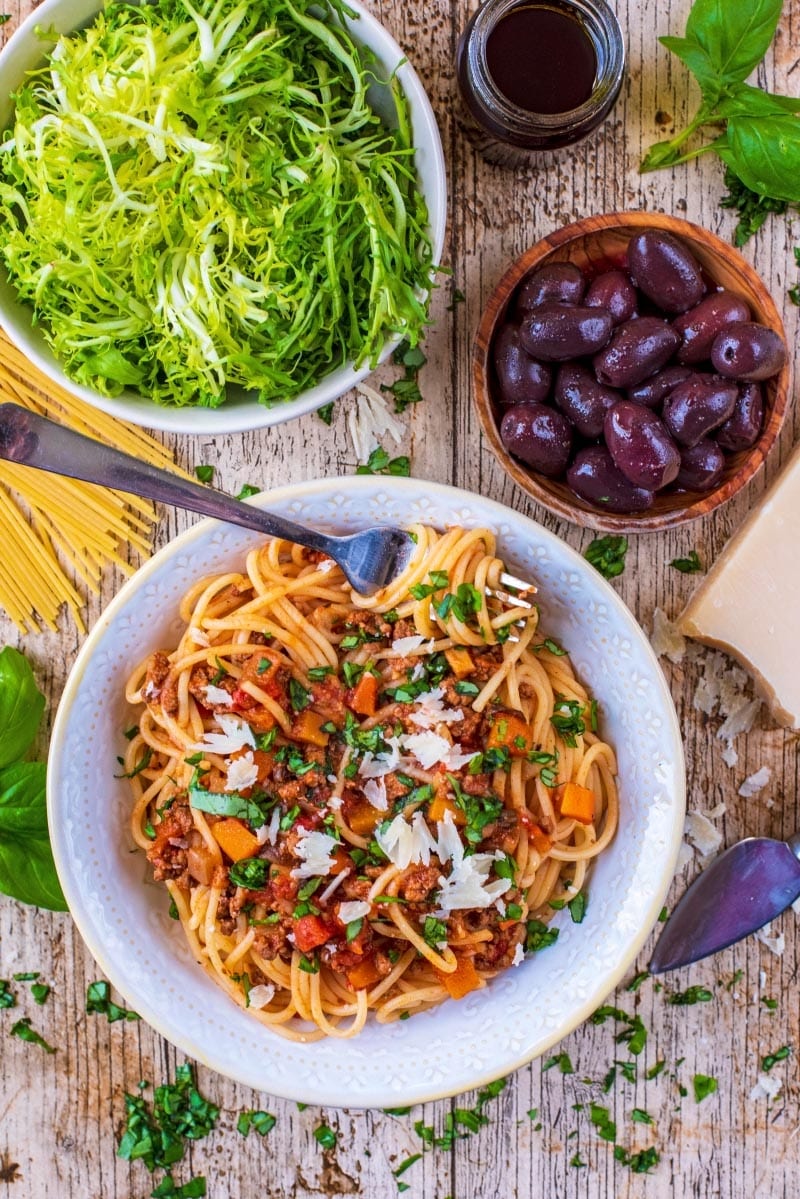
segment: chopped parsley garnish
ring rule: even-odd
[[[621,1163],[628,1166],[632,1172],[638,1174],[647,1173],[659,1163],[660,1159],[657,1150],[653,1147],[631,1154],[621,1146],[615,1146],[614,1153],[614,1158]]]
[[[426,916],[422,931],[423,938],[427,944],[433,948],[438,948],[438,946],[447,942],[447,926],[444,922],[432,916]]]
[[[585,712],[584,706],[578,700],[569,700],[562,696],[557,696],[550,721],[553,726],[560,734],[564,742],[568,747],[573,748],[577,746],[576,737],[586,732],[586,726],[584,718]]]
[[[550,1057],[543,1063],[542,1071],[545,1072],[557,1066],[562,1074],[574,1074],[574,1069],[570,1057],[565,1051],[561,1053]]]
[[[457,1108],[445,1115],[442,1134],[437,1137],[434,1126],[424,1124],[422,1120],[416,1121],[414,1126],[415,1131],[422,1141],[425,1148],[439,1148],[447,1150],[451,1149],[456,1140],[463,1139],[476,1132],[482,1127],[488,1124],[489,1120],[484,1111],[486,1104],[500,1094],[507,1084],[507,1078],[501,1078],[480,1090],[475,1107],[471,1109]]]
[[[141,757],[130,771],[113,777],[116,779],[130,779],[136,776],[146,769],[149,765],[153,755],[153,751],[150,746],[146,746]],[[117,759],[119,760],[122,765],[122,759]]]
[[[123,734],[126,740],[131,741],[137,734],[139,730],[138,725],[134,725],[125,730]]]
[[[0,1010],[7,1009],[16,1006],[16,999],[14,994],[11,990],[8,980],[0,980]]]
[[[479,692],[479,688],[476,684],[466,680],[460,680],[455,683],[455,692],[460,695],[471,696],[477,695]]]
[[[13,977],[14,981],[21,982],[32,982],[37,980],[41,973],[37,971],[35,972],[19,972],[14,974]]]
[[[245,483],[240,490],[235,499],[242,501],[260,493],[261,489],[253,484]]]
[[[569,1162],[570,1167],[577,1168],[586,1168],[588,1164],[582,1159],[579,1151],[576,1151],[570,1159]]]
[[[603,577],[609,580],[622,574],[625,568],[625,558],[628,546],[627,537],[613,535],[594,539],[584,552],[584,556],[589,563],[594,566]]]
[[[332,420],[334,403],[332,401],[317,409],[316,413],[319,419],[323,421],[327,426],[331,426]]]
[[[205,1136],[214,1128],[219,1112],[218,1107],[203,1098],[196,1089],[192,1066],[187,1063],[176,1068],[175,1083],[161,1085],[156,1088],[152,1112],[145,1100],[139,1096],[125,1095],[127,1122],[118,1150],[118,1156],[124,1160],[142,1160],[151,1171],[158,1167],[168,1167],[182,1158],[185,1150],[185,1140],[195,1140]]]
[[[632,1016],[620,1009],[609,1005],[603,1005],[596,1010],[590,1018],[591,1022],[596,1025],[604,1024],[609,1017],[628,1026],[615,1037],[616,1043],[627,1043],[630,1053],[636,1056],[642,1052],[647,1038],[647,1031],[639,1015]]]
[[[300,752],[296,747],[287,745],[280,748],[275,754],[275,760],[285,765],[288,771],[298,777],[302,777],[318,767],[318,763],[305,760]]]
[[[411,1155],[398,1165],[392,1172],[395,1178],[399,1178],[404,1173],[415,1163],[423,1157],[422,1153],[418,1153]],[[407,1111],[411,1109],[404,1109]]]
[[[289,696],[291,705],[294,712],[299,713],[309,706],[311,699],[311,695],[294,676],[289,679]]]
[[[704,568],[696,551],[692,550],[686,558],[678,558],[671,560],[670,565],[675,569],[682,573],[688,574],[702,572]]]
[[[105,1014],[110,1024],[121,1020],[135,1021],[140,1019],[139,1015],[116,1004],[110,998],[110,984],[104,980],[99,980],[90,984],[87,988],[85,1009],[88,1014]]]
[[[507,855],[494,862],[494,869],[497,877],[514,881],[517,869],[516,861],[510,855]]]
[[[608,1109],[595,1103],[591,1103],[590,1108],[590,1121],[595,1128],[599,1137],[603,1140],[613,1143],[616,1139],[616,1124],[610,1117]]]
[[[271,749],[277,737],[277,725],[262,734],[256,734],[256,745],[259,750],[266,751]]]
[[[276,1124],[276,1117],[265,1111],[248,1109],[240,1113],[237,1122],[237,1131],[246,1138],[251,1128],[263,1137],[269,1133]]]
[[[326,677],[332,673],[334,668],[328,664],[324,666],[315,667],[308,669],[308,678],[313,682],[323,681]]]
[[[761,1001],[764,1005],[769,1011],[775,1011],[778,1006],[778,1000],[773,998],[767,997],[762,997]],[[0,1007],[2,1004],[0,1001]]]
[[[717,1092],[718,1088],[718,1083],[715,1077],[702,1074],[695,1074],[693,1078],[693,1085],[695,1100],[699,1103],[707,1097]]]
[[[684,1006],[693,1005],[702,1002],[709,1002],[713,1000],[714,996],[712,992],[706,988],[698,985],[690,986],[685,992],[676,992],[669,996],[668,1001],[669,1005]]]
[[[653,1117],[648,1114],[645,1110],[638,1108],[633,1108],[631,1115],[632,1123],[639,1123],[647,1125],[652,1125],[654,1122]]]
[[[768,1054],[762,1058],[761,1066],[764,1071],[768,1072],[779,1062],[788,1058],[791,1052],[791,1046],[785,1045],[772,1053]]]
[[[336,1145],[336,1133],[328,1126],[323,1124],[314,1130],[314,1136],[318,1143],[326,1150],[332,1150]]]
[[[234,885],[251,890],[259,890],[264,888],[268,879],[269,864],[266,860],[258,858],[241,859],[231,866],[229,872],[229,879]]]
[[[181,1185],[176,1185],[171,1174],[167,1173],[160,1183],[151,1193],[151,1199],[203,1199],[207,1193],[206,1180],[204,1176],[198,1176]]]
[[[448,571],[431,571],[428,576],[430,582],[414,584],[409,587],[409,592],[414,599],[421,600],[428,597],[445,588],[449,582]]]
[[[213,465],[202,464],[195,467],[195,474],[199,481],[206,484],[210,483],[213,479],[215,469]]]
[[[29,1018],[22,1018],[13,1025],[9,1031],[10,1035],[15,1036],[24,1041],[33,1044],[39,1045],[49,1054],[54,1054],[56,1051],[55,1047],[51,1046],[40,1034],[30,1027],[31,1022]]]
[[[305,956],[301,956],[299,963],[299,969],[306,973],[315,974],[319,972],[319,964],[315,955],[311,957]]]
[[[438,601],[434,603],[434,608],[439,619],[444,621],[449,619],[451,615],[462,623],[467,623],[471,617],[480,611],[483,605],[483,593],[473,585],[468,583],[460,583],[455,593],[447,593]]]
[[[358,919],[348,922],[346,926],[346,942],[350,943],[358,936],[362,929],[363,925],[363,918],[358,918]]]
[[[538,919],[534,919],[527,922],[527,931],[525,943],[525,952],[529,953],[538,951],[551,946],[558,940],[559,930],[548,926]]]
[[[386,450],[378,445],[370,454],[366,463],[358,465],[356,469],[356,475],[368,475],[381,474],[407,477],[410,473],[410,460],[406,455],[390,458]]]
[[[192,808],[217,816],[232,817],[247,821],[255,827],[260,827],[264,822],[264,809],[252,799],[246,798],[237,792],[212,792],[196,784],[193,778],[188,790],[189,803]],[[274,806],[274,801],[270,801],[269,807]]]
[[[566,656],[568,651],[563,648],[553,640],[549,638],[545,638],[543,642],[536,644],[533,648],[535,652],[544,649],[548,650],[551,654],[558,657],[562,656]]]
[[[507,904],[506,912],[507,918],[511,920],[520,921],[522,917],[523,910],[521,906],[513,902]]]
[[[650,976],[648,969],[637,973],[627,987],[626,990],[630,992],[637,992],[643,982],[647,980]]]
[[[585,891],[580,891],[567,905],[573,922],[579,924],[583,921],[588,905],[588,897]]]
[[[646,1071],[645,1076],[646,1080],[651,1080],[657,1077],[666,1067],[666,1061],[662,1059],[659,1060],[651,1067]]]
[[[658,918],[658,922],[663,923],[667,921],[669,913],[667,907],[663,906],[659,914]]]

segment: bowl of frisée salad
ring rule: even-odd
[[[415,346],[426,324],[432,275],[441,253],[445,226],[445,172],[439,132],[422,84],[391,35],[354,0],[216,0],[98,5],[97,0],[43,0],[0,54],[0,325],[32,362],[70,393],[124,420],[173,432],[228,433],[276,424],[328,404],[364,377],[403,339]]]

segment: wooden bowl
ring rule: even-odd
[[[763,384],[765,403],[764,425],[758,441],[748,450],[726,455],[726,466],[722,482],[714,491],[704,493],[681,491],[657,494],[653,506],[642,514],[614,514],[593,509],[570,490],[565,481],[554,480],[537,473],[511,455],[501,441],[499,427],[502,411],[490,352],[495,334],[501,327],[518,284],[530,271],[547,263],[569,261],[592,273],[622,265],[630,238],[641,229],[653,228],[670,232],[686,242],[703,268],[708,283],[729,289],[749,303],[753,320],[772,328],[786,340],[782,319],[762,280],[736,250],[700,226],[669,216],[646,211],[592,216],[558,230],[529,249],[506,271],[487,303],[473,345],[473,395],[486,439],[503,467],[525,492],[553,513],[582,526],[612,532],[643,532],[672,528],[709,513],[739,492],[759,470],[780,434],[788,406],[790,372],[788,363],[778,375]]]

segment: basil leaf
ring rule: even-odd
[[[736,116],[769,116],[800,112],[800,98],[785,96],[766,92],[743,82],[728,90],[727,94],[719,99],[716,111],[725,118]]]
[[[721,81],[718,70],[706,50],[696,39],[665,36],[658,39],[668,50],[679,58],[695,77],[707,103],[714,104],[721,90]],[[657,165],[667,165],[662,162]]]
[[[30,664],[22,654],[11,646],[6,646],[0,653],[0,769],[18,761],[28,749],[36,734],[45,707],[45,699],[36,684]]]
[[[255,827],[260,827],[264,822],[263,810],[255,803],[236,792],[222,793],[211,792],[199,787],[190,787],[189,792],[190,807],[214,815],[226,817],[235,817],[249,822]]]
[[[782,7],[782,0],[738,0],[737,4],[726,0],[695,0],[686,23],[686,40],[700,47],[704,52],[723,85],[744,81],[761,61],[769,48],[775,34]]]
[[[46,768],[44,763],[18,763],[0,771],[0,891],[24,903],[59,911],[65,911],[67,906],[57,877],[48,835],[45,792]]]
[[[728,121],[727,136],[727,154],[720,154],[748,188],[758,193],[794,203],[800,202],[800,121],[789,114],[781,116],[759,117],[733,117]]]

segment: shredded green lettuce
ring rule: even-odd
[[[347,8],[336,0],[162,0],[141,6],[112,3],[87,29],[59,38],[44,67],[30,74],[15,97],[15,119],[0,146],[0,251],[13,285],[71,378],[111,396],[130,386],[160,404],[219,406],[231,386],[254,391],[265,405],[289,399],[348,361],[375,364],[388,337],[401,335],[416,345],[426,322],[432,267],[427,210],[417,179],[407,102],[396,77],[388,82],[397,115],[390,129],[370,106],[369,89],[377,79],[374,56],[339,23]]]

